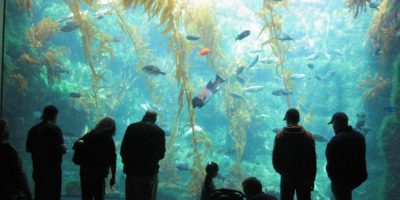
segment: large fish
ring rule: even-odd
[[[192,99],[192,104],[193,108],[200,108],[204,106],[218,90],[219,89],[219,85],[225,81],[221,76],[217,74],[214,82],[213,82],[210,80],[205,88],[204,88],[199,92],[197,96]]]
[[[319,54],[317,53],[313,53],[315,54],[310,55],[303,59],[308,61],[317,60],[319,58]]]
[[[293,41],[294,39],[292,37],[285,33],[281,34],[278,38],[278,40],[283,41]]]
[[[249,31],[251,30],[246,30],[242,32],[238,35],[237,36],[235,39],[237,40],[241,40],[249,36],[251,32]]]

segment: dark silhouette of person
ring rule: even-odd
[[[329,142],[326,149],[327,164],[326,169],[331,182],[332,193],[337,200],[352,200],[352,191],[360,185],[367,179],[368,175],[366,167],[366,161],[365,157],[366,153],[365,137],[359,132],[348,125],[348,118],[346,114],[342,112],[338,112],[333,115],[329,124],[332,124],[335,134]]]
[[[62,172],[61,167],[63,154],[66,152],[66,148],[61,129],[56,125],[58,110],[55,106],[49,105],[44,108],[40,123],[36,124],[29,130],[26,143],[26,150],[31,153],[33,170],[32,176],[35,184],[35,200],[60,200],[62,183]]]
[[[262,183],[255,177],[248,177],[250,178],[246,178],[242,183],[243,190],[247,200],[277,200],[277,198],[269,194],[263,192],[262,189]]]
[[[208,162],[205,169],[206,173],[205,179],[202,186],[201,196],[200,200],[209,200],[211,192],[216,189],[214,184],[213,182],[213,178],[217,177],[219,169],[218,164],[214,162]]]
[[[158,126],[155,123],[157,119],[157,112],[150,110],[146,112],[141,121],[132,124],[127,127],[122,143],[120,152],[123,164],[124,164],[123,170],[126,175],[126,184],[125,191],[127,200],[155,200],[157,191],[158,181],[159,161],[164,158],[166,149],[165,146],[165,132]]]
[[[28,186],[26,176],[23,171],[22,164],[15,149],[8,143],[6,143],[10,135],[10,129],[7,120],[0,118],[0,199],[4,200],[13,199],[19,199],[32,200],[31,193]]]
[[[313,135],[298,124],[300,120],[300,115],[297,109],[291,108],[286,113],[284,120],[286,120],[287,126],[282,129],[275,137],[273,152],[273,168],[281,175],[280,194],[281,200],[293,200],[295,192],[298,200],[311,200],[311,193],[314,188],[314,184],[316,173],[316,160],[315,141]]]
[[[113,137],[115,135],[116,127],[115,121],[111,117],[106,117],[99,121],[95,128],[75,142],[73,149],[77,151],[80,151],[82,156],[80,164],[80,174],[81,182],[82,200],[103,200],[105,196],[105,179],[107,176],[110,168],[112,176],[110,182],[111,187],[115,185],[116,161],[116,149]]]

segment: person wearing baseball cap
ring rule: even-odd
[[[328,124],[332,124],[335,135],[329,142],[326,149],[327,164],[326,169],[331,182],[331,186],[332,192],[336,199],[337,200],[352,200],[352,191],[360,185],[367,179],[368,175],[366,167],[366,161],[365,157],[366,147],[364,136],[359,132],[348,125],[348,116],[343,112],[336,112],[332,117]]]
[[[316,174],[316,160],[315,141],[313,135],[302,126],[299,125],[300,119],[300,114],[298,110],[293,108],[287,110],[284,119],[287,124],[275,137],[273,152],[273,168],[281,175],[280,196],[280,200],[292,200],[294,197],[295,192],[298,200],[311,200],[311,192],[313,191]]]

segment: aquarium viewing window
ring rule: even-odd
[[[219,176],[214,180],[217,188],[228,188],[242,191],[242,181],[251,175],[260,179],[266,192],[279,196],[280,176],[272,166],[272,154],[276,133],[286,126],[284,115],[290,107],[300,111],[300,124],[312,133],[316,141],[317,172],[312,199],[330,199],[331,191],[330,180],[327,175],[325,151],[328,143],[335,134],[329,122],[335,112],[342,111],[346,113],[352,126],[361,132],[366,139],[368,180],[353,191],[353,199],[397,199],[400,191],[399,157],[400,125],[400,57],[400,0],[352,0],[334,1],[312,0],[150,0],[4,0],[1,9],[1,116],[10,122],[11,136],[8,142],[18,151],[32,192],[34,187],[31,155],[26,152],[25,144],[28,130],[40,120],[45,105],[54,105],[59,108],[58,124],[62,130],[67,152],[63,157],[62,170],[62,195],[80,197],[79,167],[72,162],[74,142],[94,128],[98,121],[107,116],[115,118],[117,129],[114,139],[118,153],[116,187],[106,187],[106,197],[125,198],[125,176],[120,155],[121,144],[127,125],[141,120],[146,110],[156,110],[158,114],[157,124],[165,130],[167,149],[165,158],[160,161],[158,199],[165,200],[199,199],[207,162],[213,161],[219,164]]]

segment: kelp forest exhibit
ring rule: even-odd
[[[314,0],[64,0],[4,0],[1,89],[1,115],[10,122],[12,133],[10,141],[21,157],[31,190],[33,186],[31,158],[24,148],[28,130],[40,120],[43,107],[50,104],[57,106],[60,110],[58,122],[68,149],[63,158],[63,176],[62,195],[81,195],[79,167],[72,162],[72,146],[75,141],[93,128],[99,120],[106,116],[114,118],[118,125],[114,139],[117,146],[117,182],[115,187],[106,186],[106,197],[125,198],[125,176],[119,153],[122,139],[127,126],[141,119],[146,110],[155,110],[158,114],[157,124],[166,131],[167,151],[160,167],[157,199],[168,200],[199,199],[207,162],[213,161],[219,164],[219,174],[215,181],[216,187],[242,190],[242,181],[251,175],[260,179],[266,192],[279,196],[280,177],[271,164],[275,135],[287,124],[282,120],[287,109],[296,107],[301,113],[300,124],[315,134],[317,155],[317,174],[312,199],[320,200],[329,199],[331,195],[330,181],[327,175],[325,151],[327,143],[335,134],[328,123],[333,113],[340,111],[347,112],[351,124],[366,137],[368,180],[353,192],[353,198],[366,200],[379,199],[390,200],[397,199],[400,192],[400,63],[400,0],[348,0],[336,1]],[[211,93],[204,96],[203,91],[215,86]],[[201,105],[193,99],[201,98]]]

